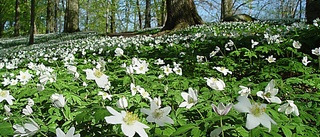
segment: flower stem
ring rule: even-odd
[[[223,125],[222,120],[222,115],[220,118],[221,131],[222,137],[224,137]]]
[[[197,108],[196,109],[196,110],[200,115],[203,120],[204,120],[204,117],[203,116]]]

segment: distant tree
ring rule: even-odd
[[[46,33],[51,33],[55,31],[54,26],[55,28],[55,22],[54,24],[55,20],[54,21],[55,13],[55,0],[47,0],[47,10],[46,25]]]
[[[136,0],[136,4],[138,15],[139,25],[139,29],[142,29],[142,17],[140,7],[140,0]]]
[[[66,32],[70,33],[80,31],[79,26],[79,1],[77,0],[67,0],[66,7],[65,15],[65,19],[64,32]]]
[[[14,32],[14,36],[19,36],[20,34],[20,23],[19,25],[20,19],[19,20],[20,17],[20,9],[19,4],[20,6],[20,0],[16,0],[15,5],[15,19]]]
[[[312,23],[314,19],[319,18],[320,18],[320,0],[306,0],[306,13],[307,23]]]
[[[179,29],[187,27],[193,25],[199,24],[203,24],[203,20],[202,19],[199,15],[197,11],[196,7],[193,0],[166,0],[167,19],[163,28],[161,29],[164,30],[168,30]]]
[[[34,38],[35,24],[35,0],[31,0],[31,15],[30,26],[30,30],[29,45],[35,44],[34,43]]]
[[[146,0],[146,4],[145,15],[145,24],[144,28],[150,28],[151,26],[151,0]]]

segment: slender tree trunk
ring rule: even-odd
[[[65,25],[66,23],[64,30],[66,32],[70,33],[80,31],[79,26],[79,1],[77,0],[67,0],[67,2],[66,15],[65,20],[66,18]]]
[[[150,0],[146,0],[146,4],[145,15],[145,24],[144,28],[150,28],[151,26],[151,6],[150,8],[151,4],[151,1]]]
[[[55,17],[54,12],[55,4],[55,0],[47,0],[47,11],[46,26],[46,33],[50,33],[54,32],[54,15]]]
[[[142,29],[142,17],[140,7],[140,0],[137,0],[136,2],[138,15],[139,25],[139,29]]]
[[[86,12],[85,25],[85,31],[88,31],[89,19],[89,10],[90,4],[90,0],[87,0],[86,8]]]
[[[19,17],[20,19],[20,5],[19,7],[20,3],[20,0],[16,0],[15,7],[15,19],[14,32],[14,36],[19,36],[20,34],[19,30],[20,32],[20,22],[19,24],[20,20]]]
[[[106,18],[105,28],[106,26],[105,31],[107,35],[109,32],[109,18],[110,14],[109,16],[109,10],[110,12],[109,7],[110,4],[107,0],[106,4],[107,2],[106,9],[106,13],[105,20]]]
[[[117,3],[119,1],[115,0],[112,0],[111,7],[110,23],[110,31],[111,33],[115,33],[116,29],[116,17]]]
[[[311,23],[309,24],[313,23],[313,20],[317,18],[320,18],[320,0],[307,0],[306,3],[306,11],[307,23]]]
[[[54,25],[53,23],[54,28],[54,32],[58,32],[58,23],[60,19],[58,19],[58,15],[59,11],[58,13],[59,9],[59,0],[55,0],[54,9]]]
[[[161,22],[160,26],[163,26],[165,22],[165,18],[166,14],[165,7],[166,5],[165,0],[161,0],[161,8],[160,6],[161,14]]]
[[[203,24],[203,22],[196,9],[196,7],[193,0],[166,0],[167,18],[165,25],[162,29],[163,30],[175,30],[187,27],[193,25],[199,24]]]
[[[3,23],[1,18],[3,17],[0,17],[0,39],[3,35],[3,34],[5,22],[4,21]],[[1,16],[1,15],[0,14],[0,16]]]
[[[31,13],[30,28],[30,32],[29,45],[35,44],[34,43],[34,33],[35,19],[35,0],[31,0]]]

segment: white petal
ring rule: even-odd
[[[256,94],[257,96],[263,99],[264,99],[263,95],[263,91],[258,91]]]
[[[64,132],[59,128],[57,128],[56,131],[56,136],[59,137],[65,137],[66,136]]]
[[[105,119],[107,123],[114,124],[119,124],[123,123],[123,116],[122,118],[119,114],[118,116],[106,116]]]
[[[279,97],[274,96],[270,98],[269,98],[271,102],[281,104],[282,101],[281,101]]]
[[[181,107],[186,107],[188,103],[187,102],[183,102],[178,106]]]
[[[166,123],[173,124],[174,122],[170,117],[166,116],[164,116],[161,120]]]
[[[151,115],[152,111],[149,109],[142,108],[140,111],[148,115]]]
[[[248,98],[244,96],[240,96],[236,99],[239,101],[236,105],[235,103],[234,107],[235,109],[240,112],[249,112],[251,107],[251,104]]]
[[[71,127],[68,131],[66,135],[68,137],[72,137],[74,133],[75,129],[74,127]]]
[[[146,119],[147,121],[153,123],[151,122],[155,122],[155,120],[152,115],[149,115]]]
[[[171,107],[167,106],[167,107],[160,109],[164,112],[163,115],[165,115],[165,116],[169,114],[171,110]]]
[[[136,130],[134,126],[130,126],[126,124],[121,124],[121,128],[123,133],[127,136],[132,137],[134,136],[136,131],[134,130]]]
[[[270,119],[271,119],[267,114],[263,113],[259,118],[262,125],[270,130],[269,131],[270,133],[271,127]]]
[[[136,131],[140,136],[141,137],[148,137],[147,133],[145,132],[144,128],[150,128],[144,124],[143,124],[139,122],[134,123],[136,124]]]
[[[117,115],[121,115],[121,114],[111,107],[109,106],[106,107],[106,108],[111,114],[116,116]]]
[[[284,112],[288,106],[288,103],[281,105],[278,109],[279,112]]]
[[[247,114],[246,127],[247,128],[250,130],[256,127],[260,124],[260,120],[256,117],[250,114]]]
[[[181,95],[185,101],[188,101],[188,98],[189,94],[185,92],[182,92]]]

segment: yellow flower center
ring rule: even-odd
[[[0,91],[0,96],[4,98],[7,97],[7,92],[3,91]]]
[[[272,97],[271,96],[271,93],[269,92],[267,92],[264,96],[268,98]]]
[[[97,70],[96,71],[95,69],[94,74],[97,78],[100,78],[103,74],[101,71]]]
[[[254,103],[254,104],[250,110],[251,114],[252,114],[257,117],[261,115],[265,112],[266,109],[264,107],[260,107],[260,104],[256,103]]]
[[[161,119],[159,118],[163,117],[163,113],[165,112],[161,111],[163,110],[157,109],[152,113],[152,116],[156,119]]]
[[[131,112],[127,112],[125,118],[124,116],[123,121],[128,125],[132,125],[133,124],[138,120],[139,120],[136,114],[134,114]]]
[[[192,97],[188,96],[188,101],[191,105],[191,103],[195,103],[194,99]]]
[[[22,79],[26,79],[26,75],[22,75]]]

